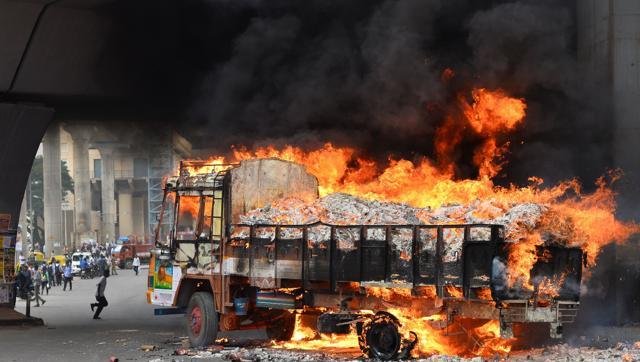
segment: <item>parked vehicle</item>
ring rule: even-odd
[[[91,261],[93,260],[91,253],[87,252],[77,252],[72,254],[71,263],[72,261],[72,271],[74,275],[80,275],[81,270],[80,267],[80,261],[86,257]]]
[[[115,261],[117,266],[122,269],[132,269],[133,258],[137,255],[140,259],[142,263],[148,263],[151,255],[150,251],[154,246],[154,244],[141,242],[137,242],[135,239],[131,239],[115,246],[111,254]]]
[[[65,265],[67,260],[67,256],[65,255],[55,255],[52,257],[62,265],[64,266]]]

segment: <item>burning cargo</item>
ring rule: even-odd
[[[350,334],[346,341],[370,357],[392,359],[415,353],[426,354],[442,351],[442,345],[447,344],[449,354],[483,354],[510,350],[513,324],[549,323],[552,337],[560,337],[563,323],[571,323],[577,313],[583,257],[582,250],[551,233],[546,233],[547,240],[534,245],[536,259],[529,275],[511,274],[512,260],[523,235],[530,235],[549,211],[545,206],[532,203],[505,203],[492,200],[434,208],[367,200],[337,192],[318,199],[318,181],[302,165],[277,159],[253,159],[232,165],[183,162],[178,176],[166,182],[165,199],[173,207],[174,227],[166,245],[159,241],[151,264],[148,294],[149,303],[175,307],[186,312],[189,336],[193,345],[205,345],[214,340],[218,330],[265,328],[273,340],[298,340],[281,345],[301,348],[323,338],[323,334]]]

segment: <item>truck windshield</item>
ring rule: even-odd
[[[176,239],[181,240],[196,240],[196,228],[200,197],[190,196],[181,196],[179,202],[176,229]]]
[[[212,198],[207,196],[180,196],[179,203],[176,227],[176,239],[179,240],[209,240],[211,233],[211,216]]]

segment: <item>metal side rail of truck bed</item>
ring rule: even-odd
[[[369,283],[388,286],[414,289],[421,286],[436,286],[438,296],[445,298],[457,297],[448,293],[446,286],[462,287],[464,299],[477,299],[473,290],[491,287],[492,261],[504,239],[504,229],[503,225],[483,224],[441,225],[332,225],[318,222],[313,224],[299,225],[252,224],[235,224],[230,226],[224,254],[226,259],[230,257],[248,260],[248,270],[246,275],[251,276],[258,261],[268,260],[274,279],[300,279],[304,290],[310,289],[312,282],[328,282],[328,293],[336,292],[338,282],[357,282],[365,285]],[[299,267],[298,271],[285,273],[278,268],[282,261],[290,261]]]

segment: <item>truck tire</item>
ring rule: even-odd
[[[133,265],[133,261],[131,260],[127,260],[126,262],[125,260],[124,267],[126,269],[132,269]]]
[[[213,343],[216,338],[218,331],[218,314],[215,309],[215,305],[212,294],[205,292],[196,292],[191,297],[189,301],[186,313],[186,327],[190,342],[192,347],[202,347]]]
[[[269,324],[266,330],[267,335],[269,339],[277,341],[289,341],[293,336],[295,329],[296,318],[294,314],[288,311],[284,311],[279,317],[275,318],[273,322]]]
[[[398,329],[398,322],[391,314],[383,312],[379,312],[368,322],[361,326],[361,330],[358,338],[360,349],[368,358],[380,360],[393,360],[397,358],[402,343],[402,339]]]

